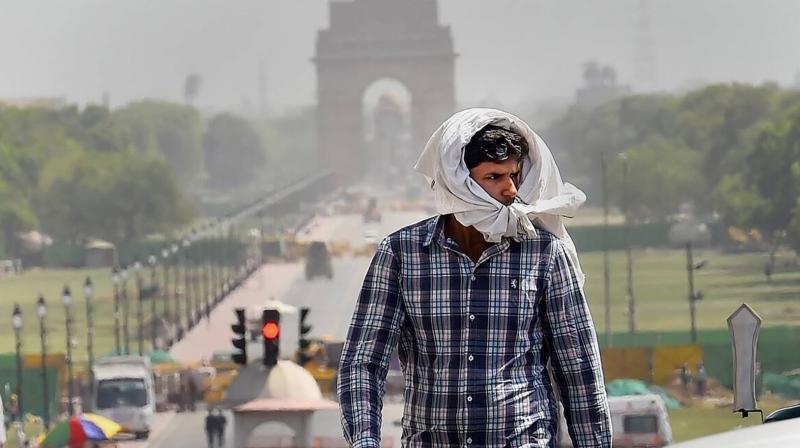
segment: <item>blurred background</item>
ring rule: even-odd
[[[436,213],[427,186],[412,168],[427,138],[452,112],[469,107],[495,107],[518,115],[545,138],[566,180],[587,192],[587,203],[568,224],[587,274],[586,292],[602,349],[608,392],[620,396],[659,396],[670,426],[673,442],[760,423],[731,413],[733,399],[732,352],[726,319],[745,302],[761,317],[761,328],[754,372],[760,407],[768,412],[800,400],[800,356],[789,348],[800,344],[800,52],[800,3],[790,0],[756,2],[631,0],[593,2],[517,0],[165,1],[158,2],[81,0],[62,2],[0,0],[0,323],[0,386],[8,428],[25,427],[30,442],[24,442],[9,428],[9,444],[31,443],[61,418],[97,407],[93,362],[108,355],[133,354],[151,358],[156,399],[147,440],[123,442],[132,446],[199,446],[207,408],[224,407],[230,444],[236,406],[225,395],[245,367],[233,362],[236,309],[245,309],[250,361],[262,357],[259,337],[266,302],[283,301],[308,327],[288,349],[282,340],[278,358],[303,365],[331,401],[340,345],[375,244],[395,230]],[[399,446],[402,376],[396,369],[384,418],[386,446]],[[297,431],[268,421],[246,440],[248,446],[289,446]],[[314,446],[342,444],[335,412],[319,411]],[[181,384],[195,377],[199,409],[181,413]],[[290,383],[281,390],[306,389]]]

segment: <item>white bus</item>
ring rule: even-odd
[[[137,437],[146,439],[149,435],[155,410],[155,397],[153,372],[148,358],[136,356],[116,356],[97,361],[93,366],[94,382],[94,397],[92,405],[94,412],[114,420]]]

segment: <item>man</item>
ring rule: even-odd
[[[219,424],[213,408],[209,408],[206,415],[205,419],[205,423],[204,427],[207,439],[208,448],[213,448],[217,430]]]
[[[225,444],[225,429],[227,422],[227,420],[221,409],[217,408],[215,417],[216,427],[216,435],[218,447],[224,448]]]
[[[415,168],[428,178],[433,189],[439,215],[393,233],[379,245],[363,283],[340,362],[338,391],[345,439],[354,447],[379,447],[383,388],[390,357],[397,344],[405,380],[402,447],[555,447],[558,422],[556,392],[563,403],[568,429],[575,447],[611,447],[611,425],[595,333],[582,288],[583,277],[573,245],[563,225],[561,216],[570,216],[586,198],[580,190],[563,182],[547,145],[521,120],[500,110],[472,109],[456,113],[433,134]],[[555,383],[550,382],[548,363]]]

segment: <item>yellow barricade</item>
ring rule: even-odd
[[[601,350],[601,356],[605,381],[611,381],[617,379],[638,379],[652,384],[667,385],[673,379],[683,363],[688,363],[692,368],[703,359],[703,351],[700,345],[680,345],[678,346],[635,347],[619,347],[605,348]]]

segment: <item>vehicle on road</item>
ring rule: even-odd
[[[127,431],[134,433],[138,439],[146,439],[149,435],[153,421],[155,409],[155,391],[152,367],[148,358],[137,356],[115,356],[96,361],[93,366],[94,384],[95,394],[93,398],[92,408],[96,413],[116,421]]]
[[[305,276],[308,281],[315,277],[320,276],[326,277],[330,280],[333,276],[332,263],[331,256],[326,244],[321,241],[315,241],[310,243],[307,249],[305,267]]]
[[[372,222],[381,222],[382,218],[382,215],[377,207],[377,199],[374,197],[370,197],[367,205],[363,213],[363,220],[365,223]]]
[[[613,431],[613,446],[617,448],[662,447],[672,443],[672,432],[666,407],[661,396],[654,394],[649,395],[636,395],[613,397],[608,397]],[[562,448],[573,447],[568,436],[566,420],[563,415],[563,409],[559,403],[560,416],[559,421],[559,437],[558,446]]]

